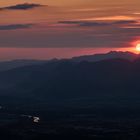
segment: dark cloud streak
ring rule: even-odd
[[[59,21],[58,24],[62,24],[73,25],[81,27],[93,27],[102,26],[106,26],[121,25],[133,25],[137,23],[139,23],[135,20],[120,20],[122,21],[108,22],[100,22],[92,21],[94,22],[88,21]]]
[[[23,29],[30,28],[34,25],[32,24],[12,24],[8,25],[0,25],[0,30],[12,30]]]
[[[26,3],[22,4],[19,4],[11,6],[0,8],[0,10],[27,10],[39,7],[42,7],[43,5],[31,3]]]

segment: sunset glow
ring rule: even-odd
[[[137,43],[136,50],[140,52],[140,44],[138,44]]]
[[[107,51],[116,50],[125,50],[135,52],[139,52],[139,45],[131,45],[140,35],[140,29],[139,14],[135,13],[140,13],[139,6],[140,2],[136,0],[132,1],[129,0],[125,1],[119,0],[115,2],[111,0],[87,0],[89,1],[81,0],[73,0],[69,1],[63,0],[33,0],[19,0],[8,0],[0,2],[1,11],[0,30],[0,53],[6,49],[4,57],[1,54],[0,60],[6,58],[7,59],[27,57],[29,55],[25,53],[27,51],[19,51],[22,50],[30,50],[30,58],[34,58],[36,53],[37,48],[41,53],[43,49],[50,51],[43,51],[43,55],[39,55],[35,58],[44,58],[48,59],[56,57],[62,58],[66,57],[70,57],[87,54],[88,51],[90,55],[98,52],[103,53]],[[17,54],[10,50],[15,50],[16,48],[18,52],[21,52]],[[63,51],[68,49],[72,51]],[[127,10],[131,8],[131,11]]]

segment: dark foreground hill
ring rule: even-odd
[[[129,106],[132,102],[132,107],[136,102],[133,104],[133,100],[138,100],[140,97],[140,90],[139,86],[140,80],[140,60],[138,59],[132,62],[127,60],[121,59],[112,59],[108,60],[105,60],[97,62],[84,62],[76,63],[72,61],[68,60],[62,60],[40,65],[27,66],[19,68],[14,69],[0,73],[0,88],[1,92],[0,96],[11,97],[9,96],[21,98],[29,98],[32,100],[38,100],[54,104],[58,102],[64,102],[64,100],[69,100],[69,104],[73,100],[81,101],[90,99],[93,104],[97,101],[96,98],[108,104],[114,104],[119,105],[124,102]]]
[[[31,65],[0,72],[0,135],[3,140],[42,140],[47,139],[51,140],[62,139],[75,140],[79,139],[88,140],[94,139],[95,140],[139,140],[140,138],[140,97],[140,59],[132,60],[121,59],[112,59],[95,62],[77,62],[70,60],[62,60],[45,63],[37,65]],[[36,116],[40,119],[39,123],[32,120]]]

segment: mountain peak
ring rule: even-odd
[[[125,52],[121,51],[111,51],[107,53],[96,54],[83,56],[75,57],[74,57],[71,59],[77,62],[86,61],[93,62],[109,59],[119,59],[117,58],[122,59],[124,59],[132,61],[138,58],[140,56],[136,54],[128,51]]]
[[[135,54],[135,53],[128,51],[112,51],[108,52],[108,54]]]

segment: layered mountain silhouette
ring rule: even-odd
[[[55,106],[61,105],[62,108],[68,106],[79,107],[83,106],[84,107],[91,106],[97,108],[97,107],[110,108],[114,106],[117,107],[135,108],[140,108],[139,102],[140,98],[140,90],[139,86],[140,80],[140,60],[139,55],[124,53],[120,52],[125,56],[125,58],[113,57],[107,60],[107,57],[103,60],[99,61],[99,59],[89,61],[83,60],[78,61],[73,59],[63,60],[37,61],[21,60],[23,61],[13,61],[15,63],[5,64],[10,67],[0,72],[0,102],[3,104],[17,105],[18,102],[21,106],[25,105],[27,106],[33,103],[35,104],[39,104],[40,107]],[[116,52],[111,52],[109,53],[100,56],[106,56],[118,53]],[[93,55],[97,57],[99,55]]]
[[[78,63],[72,60],[63,60],[51,61],[47,63],[43,63],[38,65],[30,65],[9,70],[0,72],[0,94],[2,102],[7,101],[2,99],[7,97],[12,99],[15,98],[15,100],[10,100],[15,102],[19,101],[24,103],[26,101],[22,99],[29,99],[31,104],[32,101],[36,101],[41,104],[48,104],[50,103],[54,105],[58,103],[65,104],[71,104],[73,102],[80,106],[89,104],[89,102],[94,106],[100,106],[104,107],[109,105],[114,106],[112,105],[119,106],[128,106],[135,107],[139,108],[140,106],[138,102],[140,98],[140,90],[139,86],[140,80],[140,59],[138,58],[132,61],[127,59],[118,58],[114,59],[106,59],[101,61],[93,62],[89,62],[83,61]]]
[[[127,52],[115,51],[111,51],[111,52],[103,54],[98,54],[88,55],[84,56],[74,57],[71,59],[68,60],[75,62],[81,62],[85,61],[90,62],[95,62],[103,60],[112,59],[123,59],[132,61],[138,58],[139,58],[139,54],[135,54],[131,52]],[[28,60],[20,59],[22,60],[18,59],[20,60],[5,61],[1,61],[0,64],[0,71],[4,71],[9,70],[15,68],[26,66],[33,65],[39,65],[45,63],[51,62],[58,61],[58,59],[44,60]]]
[[[111,51],[111,52],[103,54],[98,54],[90,55],[75,57],[74,57],[71,59],[78,62],[83,61],[87,61],[92,62],[99,61],[107,59],[114,59],[118,58],[130,60],[134,60],[140,56],[137,54],[131,53],[133,52],[129,52],[115,51]]]

